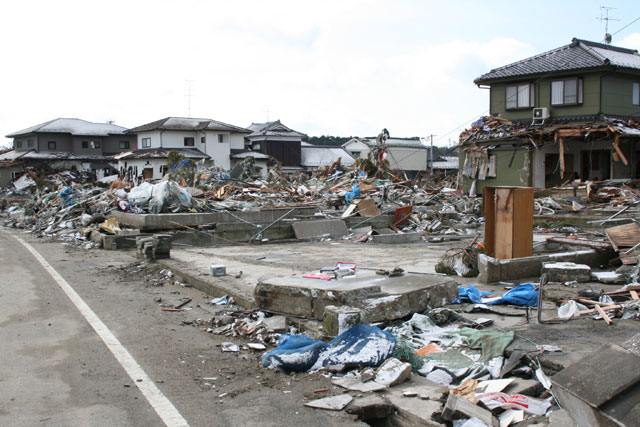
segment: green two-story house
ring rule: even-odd
[[[570,180],[592,181],[611,180],[627,180],[640,178],[640,58],[638,51],[573,38],[570,44],[490,71],[474,80],[477,86],[490,92],[490,115],[479,120],[460,135],[460,170],[463,177],[463,186],[468,190],[473,186],[478,193],[485,186],[517,185],[541,188],[557,186]]]

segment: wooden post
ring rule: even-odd
[[[562,137],[558,138],[559,142],[559,156],[561,171],[561,178],[564,179],[565,168],[564,147],[564,139],[565,138]]]
[[[627,165],[628,167],[628,160],[627,160],[619,146],[620,135],[618,134],[617,134],[614,139],[613,146],[615,150],[626,167]]]

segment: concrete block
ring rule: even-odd
[[[416,232],[412,232],[408,233],[382,234],[376,235],[372,235],[372,239],[373,243],[384,244],[405,244],[420,241],[422,240],[421,234]]]
[[[470,401],[463,397],[450,393],[442,413],[442,418],[448,420],[452,420],[456,418],[479,418],[485,425],[490,426],[499,427],[500,425],[499,421],[490,411],[470,402]]]
[[[412,372],[412,366],[408,363],[402,362],[398,359],[391,357],[384,362],[376,371],[376,376],[374,380],[377,383],[392,387],[407,381],[411,378]]]
[[[480,282],[489,283],[497,282],[501,280],[500,271],[500,262],[496,259],[485,254],[478,254],[478,266],[479,274],[478,279]]]
[[[543,262],[542,273],[547,273],[550,282],[565,282],[569,281],[588,282],[591,278],[591,269],[588,265],[582,264],[576,264],[572,262]]]
[[[311,289],[289,286],[280,286],[267,283],[260,281],[254,291],[255,300],[257,307],[272,312],[289,314],[311,318],[313,317],[313,307]]]
[[[350,328],[362,322],[362,313],[359,309],[347,306],[335,307],[337,306],[326,306],[325,308],[323,326],[323,332],[326,337],[335,337]]]
[[[500,272],[501,280],[511,280],[532,277],[539,277],[543,262],[547,260],[547,255],[538,255],[536,256],[518,258],[514,258],[509,260],[500,260]]]
[[[326,237],[337,238],[344,236],[349,233],[348,232],[345,221],[340,220],[317,220],[313,221],[298,221],[293,223],[292,225],[296,239],[302,239],[300,240]]]
[[[517,377],[513,377],[513,381],[503,390],[503,392],[510,395],[519,394],[528,396],[533,397],[538,397],[544,390],[544,388],[540,382],[536,380],[530,380]]]
[[[382,393],[396,409],[396,413],[389,418],[393,426],[403,426],[414,427],[423,426],[438,427],[447,425],[437,421],[440,417],[443,407],[442,403],[438,400],[434,397],[441,397],[448,392],[447,388],[431,382],[420,376],[416,375],[410,381],[398,386],[386,390]],[[409,398],[404,396],[404,392],[408,390],[416,391],[419,395],[423,394],[435,398],[425,400],[418,397]]]

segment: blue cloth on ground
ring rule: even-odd
[[[347,368],[356,367],[376,367],[382,364],[386,359],[390,357],[395,347],[396,339],[394,335],[379,328],[370,326],[366,324],[359,324],[344,332],[340,335],[329,342],[327,347],[319,356],[311,370],[316,370],[328,366],[343,366]]]
[[[538,292],[533,284],[523,284],[503,294],[501,298],[484,303],[490,305],[509,304],[523,306],[537,307],[538,303]],[[483,303],[481,298],[491,294],[491,292],[485,291],[480,291],[472,285],[468,285],[468,288],[463,286],[459,286],[459,294],[457,298],[453,300],[451,304],[469,303]]]
[[[325,342],[312,339],[305,335],[292,335],[282,334],[278,341],[279,346],[262,356],[262,364],[264,368],[274,367],[278,367],[286,371],[304,372],[310,369],[317,360],[319,355],[327,346]]]
[[[328,343],[321,341],[314,340],[305,335],[282,335],[279,340],[279,346],[262,356],[262,364],[264,368],[275,367],[288,371],[301,372],[320,369],[326,366],[337,366],[342,365],[346,367],[365,366],[377,367],[390,357],[395,347],[396,340],[394,335],[381,329],[364,324],[359,324],[346,331]]]

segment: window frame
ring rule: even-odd
[[[84,150],[85,149],[89,148],[89,141],[83,141],[81,142],[81,146]]]
[[[151,147],[151,138],[149,137],[145,138],[141,138],[142,149],[143,148],[147,148]]]
[[[18,149],[22,149],[23,141],[21,140],[16,140],[15,143],[15,148]]]
[[[47,144],[47,149],[50,150],[56,150],[56,145],[57,147],[56,141],[48,141]]]
[[[569,78],[554,79],[550,81],[550,86],[549,90],[550,98],[550,106],[552,107],[573,106],[582,105],[584,101],[584,80],[580,77],[567,77]],[[576,102],[570,103],[566,102],[566,82],[575,80],[576,92]],[[562,103],[553,103],[553,82],[563,82],[562,93]]]
[[[224,143],[225,141],[224,134],[218,134],[218,143]]]
[[[640,82],[633,82],[632,85],[632,105],[639,106],[640,106]]]
[[[532,82],[526,82],[524,83],[519,83],[509,84],[505,86],[505,110],[509,111],[520,110],[525,110],[535,108],[535,84]],[[522,106],[518,105],[519,99],[519,87],[529,86],[529,106]],[[508,91],[510,87],[516,87],[516,92],[515,97],[516,107],[509,107],[508,104],[509,100],[508,95]]]
[[[206,145],[206,136],[201,136],[200,139],[200,143],[204,145],[205,143]]]
[[[195,145],[195,138],[193,137],[184,137],[183,142],[184,140],[184,146],[187,147],[194,147]]]
[[[34,148],[35,144],[33,139],[27,139],[27,148]]]
[[[130,147],[130,141],[119,141],[119,148],[122,149],[129,149]]]
[[[101,148],[101,142],[99,141],[92,141],[91,144],[92,142],[92,147],[93,149],[100,148]]]

